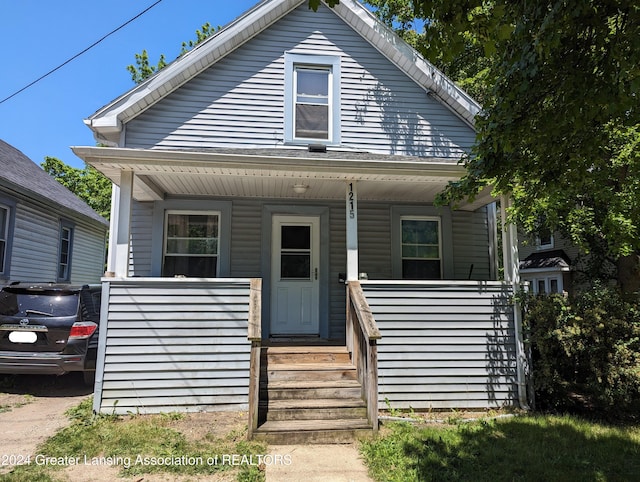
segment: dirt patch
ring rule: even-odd
[[[0,375],[0,439],[2,443],[0,450],[0,474],[9,471],[14,463],[27,457],[36,455],[38,445],[53,435],[61,428],[69,424],[65,413],[68,409],[77,405],[84,399],[91,395],[91,389],[83,384],[81,374],[70,374],[61,377],[49,376],[16,376]]]
[[[71,424],[65,412],[92,395],[92,389],[84,385],[81,374],[70,374],[61,377],[47,376],[12,376],[0,375],[0,476],[11,471],[13,464],[7,463],[31,456],[32,461],[38,453],[38,446],[62,428]],[[237,438],[244,438],[247,419],[247,412],[209,412],[186,414],[164,421],[164,425],[183,434],[190,441],[197,442],[237,434]],[[185,476],[161,473],[122,477],[118,465],[71,465],[56,473],[56,477],[69,482],[84,482],[88,480],[96,482],[122,481],[159,482],[186,482],[191,481],[224,482],[237,480],[237,470],[230,470],[211,475]]]

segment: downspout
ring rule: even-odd
[[[520,290],[520,281],[517,228],[515,224],[506,222],[507,216],[507,210],[511,205],[511,199],[503,195],[501,198],[501,213],[504,269],[505,281],[510,284],[514,295]],[[513,306],[514,314],[514,330],[516,354],[516,369],[518,400],[520,407],[525,410],[530,409],[527,397],[527,385],[526,381],[527,361],[524,346],[522,324],[522,310],[520,304],[514,296]]]

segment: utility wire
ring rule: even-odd
[[[74,60],[99,44],[110,36],[134,21],[163,1],[161,0],[157,0],[156,2],[129,20],[113,30],[83,50],[51,70],[17,91],[0,101],[0,105],[19,94],[50,75]]]

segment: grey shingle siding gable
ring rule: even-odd
[[[282,146],[284,137],[284,52],[341,56],[341,122],[342,146],[373,153],[445,157],[457,157],[470,147],[474,139],[474,131],[442,104],[431,97],[329,9],[324,7],[315,13],[308,10],[306,3],[270,27],[131,121],[126,126],[126,147],[145,148],[277,147]]]
[[[42,201],[47,204],[69,210],[104,226],[108,225],[107,221],[99,215],[84,202],[52,177],[16,148],[0,140],[0,183],[9,188],[17,189],[23,194]]]

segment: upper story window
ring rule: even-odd
[[[217,277],[219,268],[219,234],[220,212],[179,211],[166,211],[165,226],[165,237],[162,276]]]
[[[285,53],[285,117],[284,121],[285,135],[285,142],[291,144],[299,144],[322,143],[329,145],[336,145],[340,143],[340,57],[295,54]]]
[[[71,260],[72,254],[73,232],[74,228],[72,224],[66,221],[61,221],[59,246],[58,281],[64,281],[62,282],[70,281],[71,276]]]
[[[552,234],[550,230],[542,230],[536,238],[536,249],[550,249],[554,248],[554,239]]]
[[[402,279],[417,279],[430,280],[442,278],[442,260],[440,218],[423,218],[401,217],[401,239]]]

